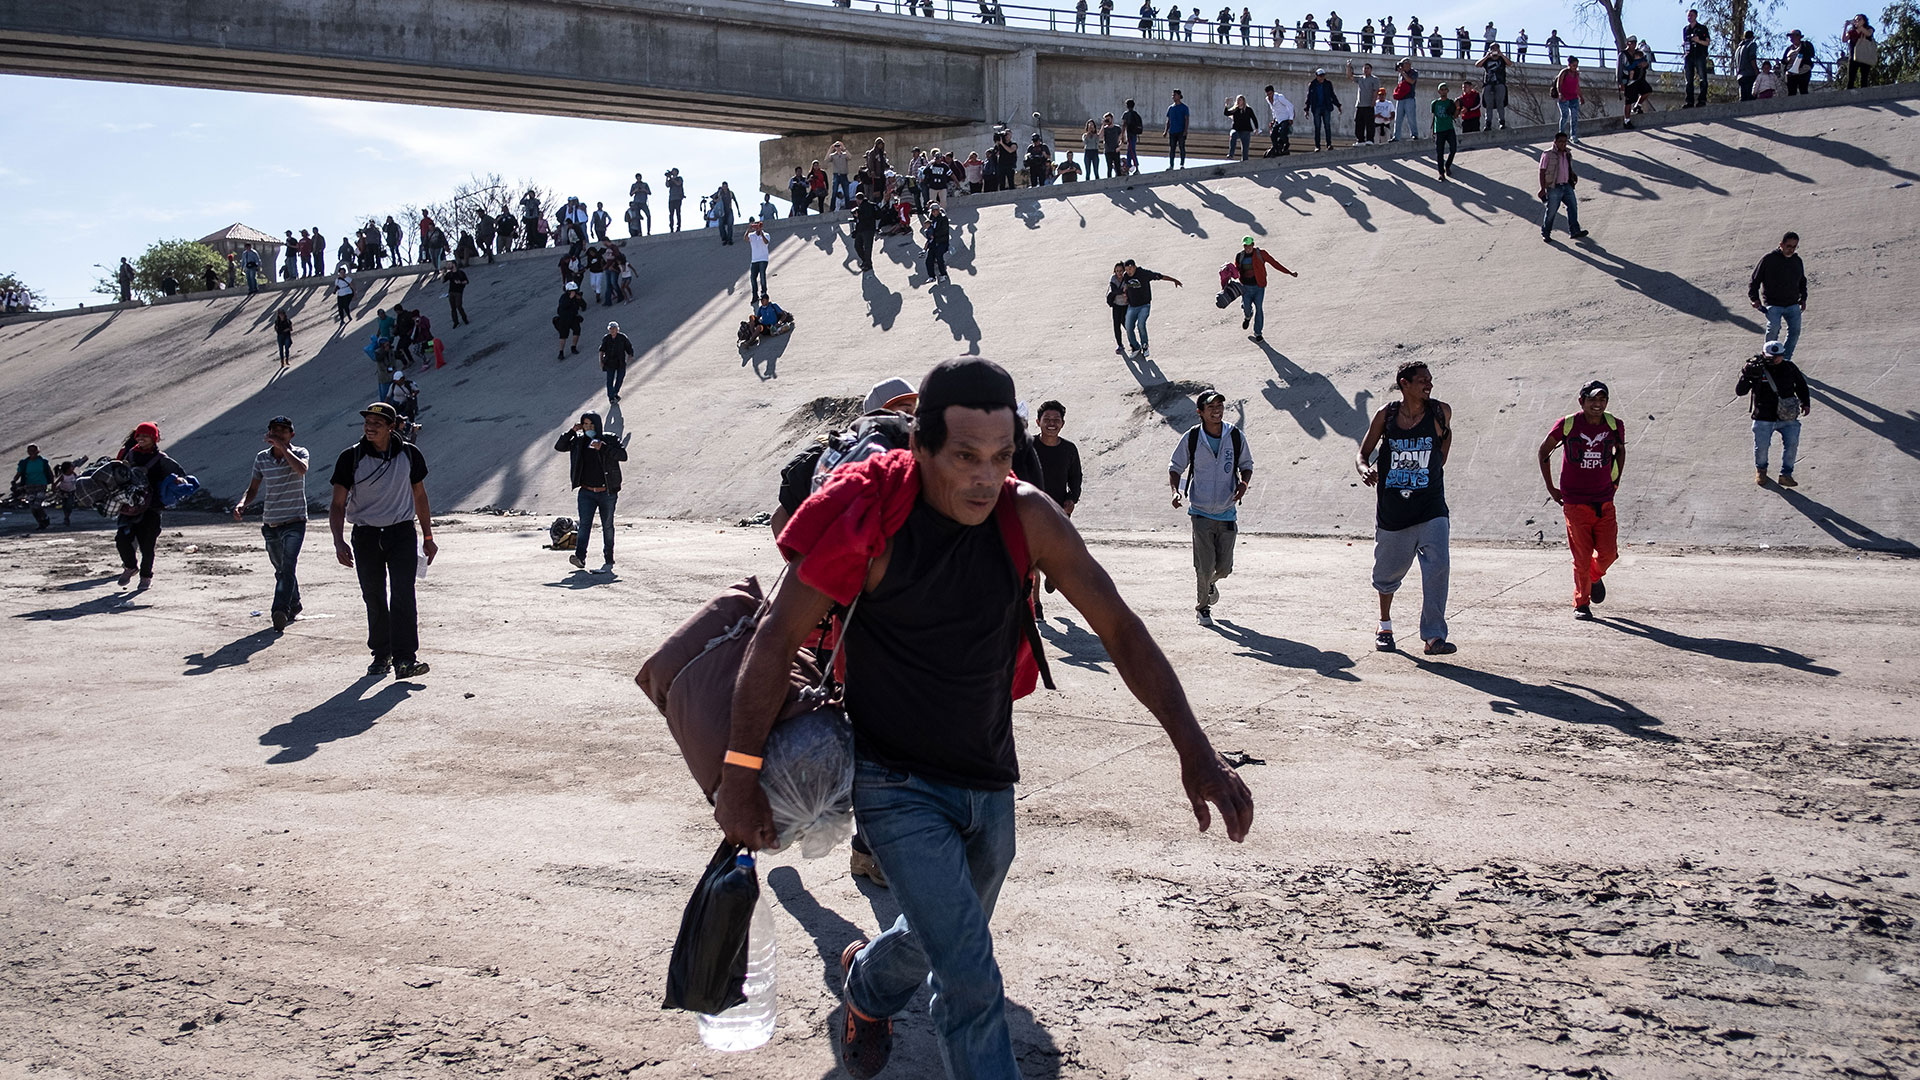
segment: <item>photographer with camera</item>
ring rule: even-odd
[[[1779,431],[1782,445],[1782,457],[1779,481],[1782,487],[1792,488],[1798,486],[1792,475],[1797,456],[1801,421],[1810,408],[1809,392],[1802,373],[1785,355],[1785,347],[1780,341],[1767,341],[1760,355],[1754,357],[1745,365],[1735,388],[1736,396],[1751,395],[1750,401],[1757,485],[1764,486],[1768,483],[1768,459],[1773,433]]]
[[[622,481],[620,463],[627,460],[627,450],[621,439],[606,432],[601,416],[594,412],[584,412],[577,423],[561,434],[555,445],[555,451],[570,455],[570,483],[577,491],[578,524],[575,551],[569,560],[575,568],[584,569],[596,511],[601,521],[604,564],[595,573],[610,574],[614,571],[614,513]]]

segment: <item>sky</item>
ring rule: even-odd
[[[654,188],[654,211],[664,220],[663,173],[675,166],[686,176],[690,200],[726,180],[743,193],[757,185],[759,135],[516,114],[60,79],[0,77],[0,274],[15,273],[56,308],[103,302],[91,289],[102,270],[162,239],[201,237],[238,221],[270,233],[318,225],[333,248],[352,224],[407,204],[440,201],[468,177],[499,172],[506,180],[531,179],[559,193],[607,203],[618,222],[633,172],[643,172]],[[1570,43],[1599,43],[1602,28],[1583,28],[1570,7],[1499,0],[1475,0],[1434,9],[1406,4],[1349,7],[1344,16],[1352,27],[1370,16],[1420,14],[1427,25],[1482,27],[1491,18],[1504,38],[1523,27],[1537,43],[1556,27]],[[1782,7],[1780,26],[1799,25],[1822,46],[1857,7],[1845,0],[1794,1]],[[1631,5],[1625,27],[1669,50],[1684,20],[1685,3],[1669,0]],[[1254,3],[1255,21],[1295,20],[1310,10],[1324,21],[1327,8]]]

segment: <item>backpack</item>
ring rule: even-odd
[[[1562,421],[1561,428],[1563,442],[1572,435],[1576,419],[1580,414],[1575,413],[1565,416]],[[1619,428],[1619,423],[1616,417],[1609,412],[1603,413],[1605,426],[1611,431],[1617,432]],[[1617,457],[1611,469],[1612,481],[1618,482],[1620,475],[1620,466]]]
[[[823,451],[815,463],[810,488],[816,493],[836,469],[895,449],[908,449],[913,419],[897,412],[860,416],[847,431],[829,431]]]
[[[1197,425],[1187,433],[1187,450],[1189,461],[1187,472],[1181,488],[1183,495],[1189,492],[1195,471],[1201,426]],[[1229,472],[1237,473],[1238,458],[1243,454],[1244,448],[1241,432],[1237,427],[1228,427],[1232,437],[1229,453]]]

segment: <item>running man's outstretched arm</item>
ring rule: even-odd
[[[1195,718],[1175,671],[1140,619],[1123,601],[1109,576],[1088,551],[1081,537],[1055,504],[1036,489],[1023,485],[1017,502],[1034,563],[1089,623],[1104,645],[1130,691],[1159,720],[1179,756],[1182,782],[1201,831],[1206,831],[1213,821],[1208,803],[1218,808],[1230,840],[1242,842],[1251,826],[1254,800],[1243,781],[1215,750]]]

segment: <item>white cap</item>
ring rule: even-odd
[[[1763,354],[1770,356],[1775,356],[1784,355],[1785,351],[1785,346],[1783,342],[1779,341],[1767,341],[1763,347]]]

